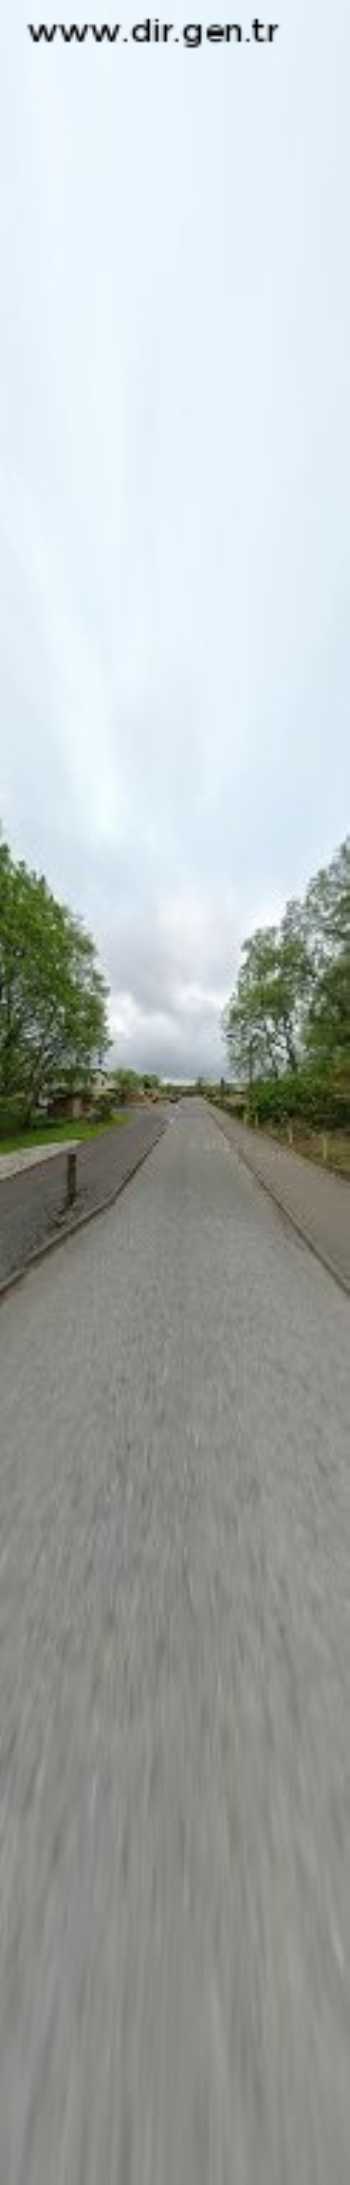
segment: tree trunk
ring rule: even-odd
[[[284,1027],[288,1062],[290,1069],[296,1072],[298,1067],[293,1038],[289,1023],[285,1023]]]

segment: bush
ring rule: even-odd
[[[211,1105],[217,1106],[226,1112],[234,1118],[240,1120],[246,1115],[247,1109],[248,1096],[246,1092],[242,1092],[241,1096],[237,1097],[236,1093],[230,1095],[228,1089],[222,1094],[220,1088],[216,1086],[205,1088],[205,1096]]]
[[[112,1090],[111,1093],[101,1093],[94,1101],[91,1111],[91,1115],[94,1122],[107,1123],[112,1120],[117,1104],[116,1095]]]
[[[282,1125],[294,1120],[306,1125],[310,1130],[325,1129],[350,1129],[350,1083],[336,1081],[315,1070],[304,1070],[299,1072],[286,1072],[279,1079],[257,1082],[251,1089],[247,1097],[246,1104],[249,1120],[254,1121],[256,1116],[259,1123]]]
[[[0,1140],[15,1135],[27,1125],[29,1127],[32,1123],[33,1117],[28,1115],[28,1104],[22,1095],[18,1095],[9,1100],[0,1097]]]

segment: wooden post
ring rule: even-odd
[[[288,1142],[292,1147],[293,1143],[293,1127],[291,1123],[288,1123],[287,1130]]]
[[[327,1134],[323,1133],[322,1136],[322,1158],[324,1163],[326,1163],[328,1158],[328,1139]]]
[[[76,1198],[77,1186],[77,1158],[76,1151],[73,1150],[68,1153],[67,1160],[67,1204],[68,1208],[72,1207]]]

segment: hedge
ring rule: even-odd
[[[223,1095],[217,1090],[208,1097],[238,1120],[244,1116],[251,1122],[268,1123],[284,1126],[295,1120],[309,1129],[350,1130],[350,1078],[337,1081],[313,1070],[295,1072],[286,1072],[279,1079],[258,1081],[238,1099],[236,1094],[231,1100],[227,1093]]]
[[[305,1124],[311,1129],[346,1129],[350,1127],[350,1085],[338,1085],[313,1072],[286,1073],[279,1080],[258,1085],[251,1092],[248,1105],[249,1117],[257,1116],[259,1122],[272,1122],[281,1123],[295,1120]]]

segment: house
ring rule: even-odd
[[[45,1103],[46,1114],[49,1121],[55,1120],[79,1120],[91,1113],[93,1097],[90,1087],[73,1087],[69,1088],[57,1085],[51,1088]]]
[[[45,1098],[45,1110],[49,1120],[69,1120],[78,1121],[93,1114],[95,1100],[101,1100],[101,1096],[107,1095],[110,1088],[109,1072],[99,1069],[93,1072],[88,1080],[77,1080],[70,1085],[58,1084],[49,1089]]]

